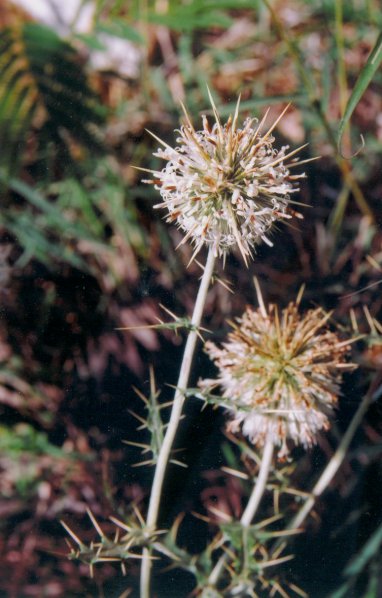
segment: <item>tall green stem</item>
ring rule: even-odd
[[[167,466],[180,419],[185,398],[185,391],[187,387],[200,324],[213,271],[215,259],[212,247],[209,251],[203,275],[201,281],[191,321],[191,329],[188,336],[185,348],[169,422],[158,457],[152,486],[146,523],[148,530],[154,531],[156,527],[158,518],[163,485]],[[141,598],[150,598],[151,559],[149,549],[144,549],[141,573]]]
[[[254,518],[263,495],[265,491],[268,478],[272,462],[274,447],[271,437],[269,436],[266,442],[258,475],[249,500],[240,520],[240,522],[244,528],[248,528],[251,524]],[[227,559],[227,554],[225,553],[219,559],[209,577],[208,583],[210,587],[215,587],[220,577],[225,563]]]

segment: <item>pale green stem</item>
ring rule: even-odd
[[[289,527],[292,528],[298,528],[303,522],[313,507],[317,499],[329,485],[345,458],[350,444],[358,427],[360,424],[370,404],[372,397],[367,393],[359,406],[350,424],[337,449],[313,489],[309,497],[303,506],[293,519]]]
[[[272,463],[274,446],[271,436],[269,436],[265,445],[258,475],[249,500],[240,520],[240,522],[244,528],[248,528],[251,524],[254,518],[260,503],[262,497],[265,491],[268,478]],[[208,579],[208,583],[210,587],[216,587],[216,585],[222,572],[224,565],[227,559],[227,555],[223,554],[216,564]]]
[[[170,418],[157,460],[151,492],[146,523],[148,529],[153,532],[156,528],[160,505],[163,484],[167,466],[181,416],[193,358],[200,324],[203,313],[209,286],[213,271],[215,260],[213,248],[210,248],[200,285],[191,321],[191,329],[188,335],[172,407]],[[144,549],[141,573],[141,598],[150,598],[151,559],[149,549]]]
[[[271,467],[273,455],[274,445],[271,437],[269,436],[265,445],[258,477],[250,498],[242,516],[240,521],[243,526],[249,526],[254,518],[263,495],[266,488],[266,485]]]
[[[287,529],[296,529],[300,527],[314,506],[317,499],[323,493],[330,483],[345,459],[348,449],[356,431],[359,426],[373,399],[373,393],[367,393],[363,399],[353,417],[351,422],[336,451],[330,460],[303,506],[288,525]],[[287,545],[280,539],[273,548],[273,553],[282,545]]]

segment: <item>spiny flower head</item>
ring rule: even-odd
[[[287,440],[308,447],[315,443],[317,431],[329,428],[329,417],[338,400],[343,369],[355,368],[353,364],[345,363],[350,341],[340,341],[336,333],[329,330],[327,322],[330,315],[319,308],[309,310],[302,316],[298,310],[299,301],[292,302],[280,313],[275,305],[270,305],[267,312],[259,294],[260,309],[248,307],[242,316],[232,323],[233,330],[228,334],[228,339],[220,348],[211,342],[206,342],[206,350],[218,368],[219,374],[216,380],[204,380],[199,383],[203,390],[208,392],[219,386],[223,389],[222,402],[229,411],[232,417],[228,425],[230,431],[237,432],[242,424],[242,432],[257,446],[263,446],[267,438],[271,438],[274,445],[279,447],[279,458],[284,457],[289,451]]]
[[[251,257],[255,246],[262,241],[272,246],[268,235],[276,221],[294,216],[302,217],[289,207],[291,195],[299,190],[297,181],[305,174],[291,175],[290,169],[298,164],[294,156],[302,147],[288,153],[288,145],[278,150],[273,147],[274,138],[271,134],[285,112],[286,108],[265,134],[261,133],[267,113],[259,124],[256,118],[245,119],[242,129],[238,127],[239,100],[233,118],[222,124],[213,100],[210,95],[215,121],[211,127],[206,116],[203,116],[203,129],[196,132],[185,109],[186,123],[180,128],[176,148],[172,148],[156,137],[164,147],[154,154],[168,162],[161,171],[152,171],[153,179],[145,182],[152,183],[160,191],[163,201],[154,207],[166,208],[168,212],[167,221],[174,221],[185,234],[182,243],[191,239],[195,247],[194,257],[204,244],[212,248],[216,256],[224,256],[237,245],[245,262]]]

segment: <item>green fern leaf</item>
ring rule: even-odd
[[[89,86],[80,57],[75,49],[49,28],[35,23],[26,23],[19,27],[3,31],[0,43],[0,143],[2,148],[1,159],[2,165],[14,171],[12,167],[22,156],[31,127],[44,132],[42,136],[38,137],[39,145],[38,153],[44,155],[48,150],[47,142],[52,142],[58,151],[65,154],[65,158],[70,158],[76,145],[91,151],[102,151],[103,147],[99,128],[104,122],[105,110],[99,102],[97,96]]]

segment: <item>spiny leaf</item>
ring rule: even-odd
[[[203,340],[203,338],[200,331],[211,332],[207,329],[202,327],[195,326],[191,321],[190,318],[177,316],[167,308],[160,303],[160,307],[174,319],[174,322],[170,322],[164,323],[161,319],[157,318],[159,323],[157,324],[134,326],[125,327],[117,328],[117,330],[123,330],[146,329],[169,330],[174,331],[177,335],[178,329],[184,329],[188,331],[196,331],[200,339]]]
[[[150,392],[149,397],[145,397],[138,389],[134,389],[138,396],[144,402],[147,412],[147,416],[144,418],[133,413],[133,415],[141,424],[140,429],[147,429],[149,433],[150,437],[149,443],[133,443],[129,441],[126,441],[127,444],[134,444],[142,449],[142,454],[151,453],[152,457],[143,463],[147,464],[151,464],[155,465],[158,456],[163,442],[164,434],[164,424],[160,413],[164,406],[159,404],[158,399],[160,393],[156,388],[154,373],[153,369],[150,367]]]

